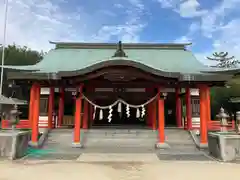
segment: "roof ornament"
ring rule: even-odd
[[[123,48],[122,42],[120,41],[119,40],[117,47],[117,49],[115,53],[112,57],[128,57],[124,51]]]

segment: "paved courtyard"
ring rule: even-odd
[[[26,180],[30,179],[41,180],[45,179],[58,180],[73,180],[86,179],[90,180],[94,179],[103,180],[157,180],[161,179],[178,180],[188,180],[195,179],[193,180],[213,179],[224,180],[228,179],[237,180],[239,179],[239,173],[240,165],[236,164],[224,164],[212,161],[210,162],[200,161],[202,162],[196,161],[156,161],[148,157],[150,161],[146,162],[94,162],[64,161],[65,160],[57,161],[51,161],[43,160],[41,161],[37,160],[33,161],[16,162],[12,163],[7,161],[1,161],[0,166],[1,180]]]

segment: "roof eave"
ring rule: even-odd
[[[233,68],[235,69],[227,69],[219,70],[205,71],[201,71],[204,73],[219,74],[229,74],[233,75],[238,74],[240,73],[240,68],[235,68],[237,69]]]
[[[210,82],[225,82],[230,80],[233,76],[234,75],[229,75],[223,74],[225,75],[219,74],[181,74],[180,78],[178,79],[181,81],[193,81]]]

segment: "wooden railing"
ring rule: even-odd
[[[62,126],[73,126],[74,124],[74,116],[66,115],[64,115],[63,118]]]
[[[209,121],[207,125],[208,129],[209,130],[216,131],[221,129],[221,124],[219,120],[212,120],[210,121]],[[235,128],[235,122],[233,119],[232,121],[228,121],[227,129],[230,130],[234,130]],[[192,129],[200,129],[200,122],[196,122],[192,124]]]
[[[221,126],[220,121],[211,120],[213,121],[209,121],[207,125],[208,126],[208,130],[212,130],[216,131],[221,129]],[[64,116],[62,125],[65,126],[70,126],[74,125],[74,116]],[[25,129],[30,128],[30,124],[29,120],[20,120],[16,127],[17,128]],[[234,130],[235,128],[235,121],[233,120],[231,121],[229,121],[228,124],[227,129],[230,130]],[[2,120],[1,125],[2,128],[10,128],[9,121],[7,120]],[[200,122],[194,122],[192,125],[192,129],[200,129]],[[39,128],[46,128],[47,126],[47,120],[44,120],[44,123],[39,123]]]

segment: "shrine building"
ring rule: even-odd
[[[8,80],[21,87],[26,86],[30,87],[29,111],[28,118],[24,120],[20,120],[18,127],[28,127],[32,129],[32,133],[31,140],[33,144],[38,142],[38,132],[43,128],[73,128],[73,145],[77,147],[81,145],[80,131],[83,129],[107,127],[111,128],[132,126],[140,128],[147,128],[159,131],[157,141],[160,145],[165,143],[165,127],[170,127],[183,128],[190,131],[195,126],[199,126],[201,144],[206,144],[207,140],[208,122],[211,121],[210,112],[210,97],[209,88],[213,86],[223,86],[225,82],[231,78],[231,74],[216,73],[216,69],[208,67],[199,62],[188,48],[189,44],[178,44],[164,43],[160,44],[136,43],[84,43],[50,42],[56,47],[48,52],[40,62],[34,65],[24,66],[5,66],[9,71],[7,75]],[[6,122],[2,120],[3,126],[6,126]]]

